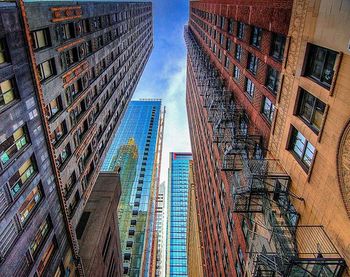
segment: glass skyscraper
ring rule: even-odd
[[[108,152],[101,171],[113,171],[118,165],[121,169],[120,173],[122,186],[122,193],[118,208],[119,229],[120,231],[124,274],[130,276],[135,276],[148,275],[152,244],[152,233],[154,217],[155,190],[154,186],[153,173],[155,169],[155,164],[156,148],[158,136],[158,128],[161,112],[161,100],[142,100],[138,101],[131,101],[118,129]]]
[[[188,197],[189,175],[189,168],[190,160],[192,160],[192,153],[181,153],[171,152],[170,155],[168,183],[168,216],[167,239],[167,276],[175,277],[176,276],[188,276],[186,247],[187,241],[187,219]]]

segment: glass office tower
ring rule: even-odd
[[[121,237],[121,243],[123,259],[123,270],[125,275],[132,276],[139,276],[143,272],[146,276],[149,269],[150,257],[150,247],[148,247],[152,242],[152,230],[154,214],[154,210],[152,207],[153,198],[155,193],[153,175],[155,161],[156,147],[158,136],[158,127],[160,118],[161,100],[141,100],[139,101],[131,101],[114,138],[103,165],[102,171],[109,171],[114,170],[116,166],[122,167],[120,172],[122,187],[122,193],[118,208],[119,226]]]
[[[186,236],[187,228],[187,217],[188,197],[189,175],[189,168],[190,160],[192,160],[192,153],[181,153],[171,152],[170,155],[168,183],[168,212],[167,247],[167,276],[188,276],[186,247],[187,241]]]

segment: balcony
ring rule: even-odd
[[[285,226],[276,226],[273,230],[271,240],[259,245],[252,251],[254,264],[252,276],[260,277],[265,276],[341,276],[345,266],[345,262],[341,257],[329,238],[322,226],[300,226],[293,228]]]

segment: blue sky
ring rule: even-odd
[[[147,98],[161,98],[163,103],[166,107],[165,125],[162,164],[161,181],[167,180],[167,172],[169,161],[169,151],[191,152],[185,101],[186,67],[186,50],[183,35],[183,30],[184,26],[188,21],[188,0],[153,0],[153,4],[154,48],[132,99]]]

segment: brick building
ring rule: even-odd
[[[310,0],[306,1],[293,1],[293,13],[289,30],[290,43],[286,62],[283,71],[284,81],[280,92],[275,121],[270,140],[270,150],[273,157],[277,158],[290,176],[291,180],[291,190],[304,201],[292,201],[299,214],[299,225],[322,225],[348,266],[350,265],[350,189],[349,168],[350,158],[349,153],[350,137],[349,133],[350,105],[350,82],[348,77],[350,70],[350,55],[348,26],[350,26],[350,3],[343,5],[342,1]],[[346,274],[350,274],[349,267]]]
[[[327,223],[313,208],[318,189],[307,197],[295,189],[302,176],[290,156],[293,148],[303,139],[304,146],[300,160],[301,167],[311,166],[315,160],[313,149],[298,132],[290,129],[288,116],[281,116],[289,112],[297,117],[299,112],[288,107],[296,93],[282,94],[280,89],[291,83],[285,76],[285,67],[296,60],[294,38],[304,31],[302,26],[315,26],[319,7],[321,16],[332,10],[324,2],[310,1],[303,6],[301,1],[191,1],[189,26],[185,28],[185,38],[188,50],[186,102],[188,113],[194,165],[195,181],[198,185],[198,197],[200,236],[202,251],[204,275],[209,276],[299,276],[325,274],[329,276],[340,276],[344,270],[347,244],[346,234],[331,229],[349,225],[344,208],[337,204],[341,198],[339,188],[333,204],[339,206],[339,213],[342,223]],[[349,107],[344,100],[339,119],[348,118]],[[337,62],[330,64],[322,61],[326,72],[331,72],[337,68]],[[281,115],[278,128],[274,123],[276,108],[283,101],[287,104],[278,110],[277,119]],[[283,135],[292,135],[282,143],[277,144],[280,148],[273,149],[274,140],[281,141]],[[322,112],[310,115],[317,116],[315,125],[321,126]],[[308,25],[302,22],[307,19],[306,10],[314,16]],[[331,211],[332,204],[317,206],[326,212]],[[343,165],[347,164],[345,150],[341,154]],[[319,26],[330,28],[324,17]],[[327,73],[322,82],[331,84]],[[295,68],[290,70],[290,79],[297,72]],[[303,216],[305,206],[309,208],[309,215]],[[329,51],[330,60],[336,60],[334,53]],[[346,165],[340,178],[346,179]],[[307,33],[300,41],[306,46]],[[324,111],[322,104],[309,97],[315,103]],[[310,49],[317,53],[318,47],[310,45]],[[306,94],[302,92],[298,99],[304,99]],[[313,28],[305,28],[305,32],[313,32]],[[339,34],[344,30],[339,22]],[[343,121],[338,132],[346,125]],[[334,169],[331,181],[336,178]],[[285,154],[285,160],[277,160]],[[317,69],[318,61],[312,65]],[[341,7],[349,13],[348,7]],[[299,72],[304,68],[301,62]],[[270,136],[276,132],[276,138]],[[338,151],[333,149],[333,156]]]
[[[130,100],[153,47],[151,3],[73,2],[34,2],[13,1],[1,3],[1,79],[0,116],[5,125],[1,125],[0,134],[1,156],[1,202],[2,209],[0,234],[1,240],[1,271],[9,275],[20,276],[35,272],[39,275],[59,275],[63,272],[82,275],[84,270],[80,262],[79,251],[75,230],[94,185],[111,139]],[[32,244],[36,253],[25,252]]]

